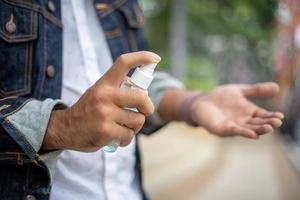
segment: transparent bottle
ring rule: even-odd
[[[147,90],[153,79],[153,76],[154,70],[157,64],[153,62],[153,64],[142,65],[141,67],[137,67],[136,69],[130,78],[123,82],[121,86],[121,90],[129,90],[135,88],[142,90],[147,93],[149,92]],[[111,153],[115,152],[118,148],[120,144],[120,140],[113,140],[110,144],[102,148],[103,151]],[[139,111],[135,108],[124,108],[135,112]]]

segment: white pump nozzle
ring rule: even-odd
[[[130,79],[132,83],[133,83],[139,87],[145,90],[147,90],[153,79],[153,76],[154,70],[157,65],[157,63],[151,63],[153,64],[142,65],[141,67],[137,67],[133,74],[132,75]]]

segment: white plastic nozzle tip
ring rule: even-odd
[[[140,67],[136,68],[136,69],[132,75],[130,79],[131,81],[139,87],[145,90],[147,90],[153,79],[153,74],[155,69],[157,65],[156,63],[152,63],[152,64],[143,65]]]

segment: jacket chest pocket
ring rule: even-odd
[[[110,3],[101,2],[96,4],[96,9],[101,21],[101,25],[105,33],[105,35],[111,47],[115,48],[112,49],[114,58],[125,52],[136,51],[141,50],[140,45],[143,40],[141,30],[144,24],[144,17],[141,8],[136,0],[116,0],[114,1],[110,1]]]
[[[0,97],[12,96],[13,95],[19,96],[29,94],[31,89],[32,54],[33,44],[34,40],[37,39],[37,13],[27,9],[7,4],[0,1]]]

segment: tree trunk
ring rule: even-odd
[[[171,69],[171,73],[175,76],[182,80],[186,79],[186,68],[187,46],[187,26],[186,21],[187,23],[186,16],[186,4],[185,0],[173,0],[172,4],[172,8],[170,24],[170,47]]]

